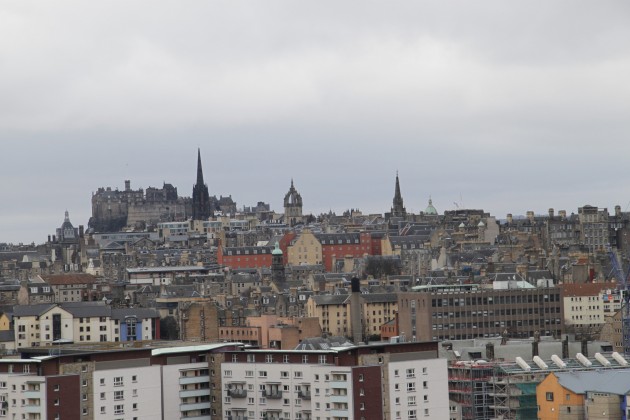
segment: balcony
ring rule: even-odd
[[[299,391],[298,392],[298,397],[304,400],[311,400],[311,392],[309,391],[301,390]]]
[[[267,398],[268,399],[281,399],[282,397],[282,391],[280,390],[263,390],[262,392],[262,396]]]
[[[205,396],[210,396],[210,388],[205,388],[201,389],[181,390],[179,393],[180,398],[198,397]]]
[[[237,388],[235,389],[229,389],[226,394],[230,397],[235,398],[246,398],[247,396],[247,389]]]
[[[209,410],[210,408],[210,401],[206,402],[193,403],[181,404],[180,407],[180,411],[183,412],[189,411],[204,410]]]
[[[181,385],[185,385],[201,383],[209,383],[210,381],[210,376],[208,375],[206,376],[194,376],[184,377],[180,378],[179,382]]]

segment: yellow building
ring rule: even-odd
[[[304,229],[301,234],[292,241],[287,248],[288,264],[296,266],[299,265],[309,265],[322,264],[323,259],[322,254],[322,248],[321,244],[315,235],[308,229]]]
[[[0,313],[0,331],[9,331],[10,329],[10,320],[6,313]]]
[[[309,298],[306,305],[306,312],[308,317],[315,317],[319,319],[322,331],[332,335],[338,336],[353,337],[353,332],[350,317],[350,294],[343,295],[316,295]],[[375,294],[360,294],[362,335],[366,339],[376,335],[380,335],[381,326],[393,318],[398,308],[397,296],[393,293],[379,293]]]

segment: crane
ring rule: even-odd
[[[618,281],[618,285],[617,287],[621,294],[622,302],[622,342],[624,353],[626,356],[630,355],[630,294],[628,288],[628,279],[630,275],[630,265],[625,273],[623,272],[620,265],[615,252],[609,244],[607,250],[611,264],[613,268],[613,272]]]

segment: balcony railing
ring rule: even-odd
[[[282,391],[278,390],[273,391],[271,390],[263,390],[262,395],[262,396],[267,398],[270,399],[281,399],[282,397]]]
[[[228,395],[229,396],[233,398],[246,398],[247,396],[247,390],[245,389],[229,389],[227,393]]]
[[[311,400],[311,392],[309,391],[301,390],[299,391],[298,392],[298,397],[305,400]]]

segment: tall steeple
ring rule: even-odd
[[[210,207],[210,202],[208,188],[204,182],[203,175],[200,152],[200,148],[198,151],[197,178],[196,184],[193,186],[192,203],[192,220],[205,220],[214,215]]]
[[[204,185],[203,175],[201,159],[200,152],[200,148],[198,148],[198,154],[197,173],[197,179],[196,184],[199,185]]]
[[[395,194],[393,200],[393,206],[391,212],[392,217],[406,217],[406,210],[403,204],[403,200],[401,195],[400,188],[398,172],[396,172]]]

